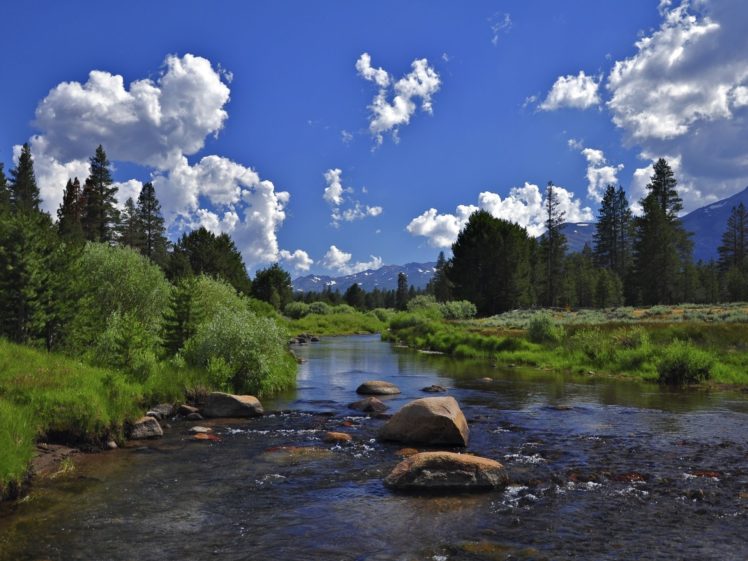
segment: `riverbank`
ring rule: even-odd
[[[743,321],[715,320],[718,315],[712,312],[708,320],[695,320],[680,308],[680,319],[674,319],[672,310],[664,307],[647,311],[624,310],[627,316],[612,311],[606,316],[604,312],[587,313],[553,311],[518,312],[492,318],[459,322],[447,322],[415,313],[397,315],[389,324],[389,330],[382,335],[387,340],[419,350],[436,351],[457,358],[485,359],[504,367],[525,366],[574,374],[622,377],[669,384],[748,385],[748,323]]]

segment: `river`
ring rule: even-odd
[[[0,511],[0,561],[327,560],[418,560],[441,561],[487,559],[607,560],[634,559],[745,561],[748,557],[748,394],[734,392],[672,391],[649,384],[607,379],[571,380],[550,373],[503,370],[395,348],[373,336],[327,338],[296,350],[306,361],[299,368],[298,389],[263,403],[273,413],[259,419],[208,422],[221,442],[191,441],[187,423],[174,422],[163,439],[107,453],[79,456],[75,473],[54,480],[37,482],[29,499]],[[411,399],[426,396],[420,388],[441,383],[458,400],[471,426],[469,452],[499,460],[506,466],[512,484],[503,491],[446,497],[397,495],[384,488],[381,480],[399,462],[401,445],[377,442],[374,435],[384,421],[353,415],[346,405],[357,399],[355,388],[367,378],[397,383],[403,394],[385,399],[393,412]],[[326,429],[350,432],[354,442],[340,445],[325,444],[321,438]]]

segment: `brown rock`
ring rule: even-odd
[[[337,443],[348,442],[352,441],[352,436],[349,434],[341,432],[326,432],[323,439],[325,442],[332,443]]]
[[[412,448],[402,448],[396,452],[396,455],[403,456],[401,457],[406,458],[414,455],[419,453],[418,449]]]
[[[192,436],[193,440],[207,441],[216,442],[220,442],[221,438],[213,434],[207,433],[197,433]]]
[[[469,429],[465,418],[456,400],[452,397],[433,397],[417,399],[407,404],[388,421],[379,432],[379,439],[426,445],[447,445],[466,446],[469,438]]]
[[[200,413],[194,412],[196,413],[191,413],[186,416],[186,420],[191,421],[199,421],[204,420],[204,418]]]
[[[163,436],[163,431],[157,420],[153,417],[148,416],[144,416],[133,423],[133,424],[130,434],[130,438],[135,440],[159,437]]]
[[[199,413],[199,409],[196,407],[187,404],[183,404],[179,406],[178,410],[178,414],[186,417],[191,414],[194,413]]]
[[[218,392],[212,392],[206,397],[202,412],[203,416],[208,417],[253,417],[262,415],[264,411],[260,402],[256,397],[249,395],[235,395]]]
[[[417,490],[440,491],[485,490],[506,486],[509,481],[502,465],[494,460],[471,455],[442,452],[423,452],[411,456],[400,462],[384,480],[386,486],[393,489],[411,491]]]
[[[212,432],[212,429],[208,427],[198,426],[194,426],[189,429],[189,432],[195,434],[204,433],[208,433]]]
[[[399,388],[395,385],[389,382],[383,381],[365,381],[357,388],[356,393],[367,395],[393,395],[401,393]]]
[[[389,407],[376,397],[368,397],[361,400],[349,404],[348,408],[367,413],[380,413],[386,410]]]
[[[435,385],[428,386],[421,389],[421,391],[429,393],[435,393],[446,392],[447,390],[445,387],[437,384],[433,384]]]

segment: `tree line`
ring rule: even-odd
[[[742,203],[733,208],[725,228],[717,262],[693,263],[691,234],[685,230],[678,216],[683,207],[677,191],[677,181],[667,161],[660,158],[654,165],[647,192],[640,202],[643,214],[634,218],[623,187],[608,186],[601,202],[592,246],[586,245],[581,252],[567,253],[567,241],[562,230],[564,219],[553,183],[549,181],[545,198],[545,233],[538,239],[531,237],[524,228],[514,223],[496,218],[484,210],[472,214],[452,247],[452,258],[447,260],[440,254],[435,276],[430,285],[430,290],[437,300],[465,299],[474,303],[480,315],[491,315],[512,309],[537,306],[554,307],[599,307],[732,301],[748,299],[748,264],[747,253],[748,214]]]

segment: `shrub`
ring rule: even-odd
[[[633,349],[645,347],[649,345],[649,335],[646,330],[640,327],[632,327],[630,328],[622,328],[613,332],[612,337],[613,341],[617,347],[624,349]]]
[[[444,319],[451,320],[465,320],[475,317],[477,310],[475,305],[471,302],[464,300],[460,301],[452,301],[439,304],[439,308]]]
[[[561,340],[563,336],[563,327],[559,326],[547,313],[537,313],[530,319],[527,330],[528,339],[532,342],[537,343],[555,343]]]
[[[351,314],[356,313],[356,309],[351,306],[347,304],[339,304],[331,308],[331,313],[338,314]]]
[[[227,310],[220,310],[212,320],[201,325],[196,334],[185,346],[184,357],[188,364],[195,367],[209,369],[219,384],[225,378],[230,378],[230,384],[234,391],[264,395],[294,386],[295,381],[296,365],[286,348],[287,334],[271,319],[258,317],[247,309]]]
[[[614,358],[615,354],[615,350],[612,340],[608,337],[599,329],[582,329],[574,334],[571,338],[570,343],[572,349],[582,352],[587,358],[596,363],[604,363]]]
[[[318,302],[313,302],[309,304],[309,314],[327,315],[332,313],[332,307],[328,303],[320,301],[316,301]]]
[[[657,371],[659,375],[658,382],[665,384],[677,385],[698,383],[710,379],[714,358],[707,352],[695,347],[690,342],[680,341],[675,341],[663,349],[662,357],[657,365]]]
[[[310,306],[303,302],[291,302],[285,306],[284,311],[284,315],[292,319],[299,319],[306,316],[310,313]]]

